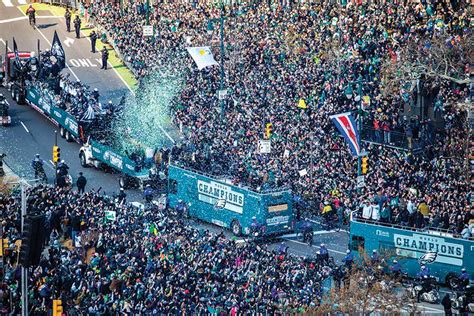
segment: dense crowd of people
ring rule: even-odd
[[[126,203],[116,203],[111,199],[93,191],[82,194],[67,189],[39,186],[29,190],[28,212],[44,212],[49,245],[37,267],[29,275],[29,297],[32,313],[50,310],[53,299],[61,299],[67,315],[142,314],[203,314],[221,312],[234,315],[246,312],[300,312],[320,303],[322,283],[328,275],[321,266],[287,254],[284,246],[272,253],[265,246],[250,242],[241,244],[220,234],[213,234],[206,230],[194,228],[185,223],[173,210],[141,209]],[[17,254],[12,245],[20,238],[20,201],[13,197],[1,197],[0,209],[4,216],[4,237],[9,239],[11,245],[4,261],[6,265],[5,281],[0,289],[0,313],[19,312],[20,290],[19,284],[20,266],[16,266]],[[106,212],[116,212],[116,219],[106,220]],[[64,243],[72,238],[73,244]]]
[[[464,161],[457,157],[465,157],[465,145],[458,140],[466,138],[465,113],[454,106],[469,97],[468,86],[437,78],[427,78],[424,84],[430,95],[425,101],[436,104],[436,115],[441,115],[445,123],[445,130],[435,129],[432,121],[413,114],[407,117],[405,110],[417,102],[417,92],[414,83],[400,81],[394,91],[386,94],[382,66],[387,60],[400,58],[400,51],[406,43],[423,41],[447,34],[459,37],[471,35],[466,4],[458,1],[341,3],[326,2],[295,5],[235,4],[225,8],[225,84],[229,91],[224,119],[220,117],[217,93],[219,78],[218,66],[198,71],[191,58],[186,56],[185,47],[214,45],[218,39],[218,26],[209,27],[219,16],[220,8],[196,3],[176,3],[158,4],[149,8],[150,22],[156,32],[154,37],[142,37],[142,26],[146,22],[147,6],[139,1],[122,9],[110,2],[94,1],[91,6],[91,18],[103,31],[136,75],[143,77],[157,70],[175,71],[176,76],[184,76],[186,83],[179,97],[172,104],[175,124],[184,127],[186,141],[175,151],[181,154],[173,158],[205,172],[230,174],[236,183],[244,183],[263,188],[290,184],[301,201],[311,201],[314,209],[321,209],[325,202],[337,209],[355,210],[376,200],[381,212],[391,220],[415,225],[413,221],[402,220],[408,205],[414,205],[409,213],[422,209],[423,224],[453,229],[459,234],[472,217],[468,209],[472,199]],[[336,133],[328,115],[348,111],[356,111],[362,95],[364,104],[363,121],[376,142],[390,145],[393,141],[392,132],[401,132],[409,150],[417,139],[429,140],[422,155],[383,146],[368,145],[369,169],[363,196],[359,201],[355,194],[356,161],[345,150],[346,146]],[[259,154],[256,149],[267,121],[273,124],[271,154]],[[301,99],[305,101],[307,109],[296,107]],[[213,52],[219,58],[219,50]]]

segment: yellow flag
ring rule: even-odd
[[[307,107],[306,103],[304,99],[300,99],[297,106],[299,107],[297,108],[307,109]]]

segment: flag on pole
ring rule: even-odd
[[[209,47],[188,47],[187,50],[195,62],[199,70],[201,70],[206,67],[216,65],[218,65],[217,61],[215,60],[213,55]]]
[[[18,66],[20,66],[20,59],[17,45],[14,37],[13,40],[13,46],[14,50],[15,62],[17,65]]]
[[[61,69],[65,68],[66,64],[65,59],[65,52],[60,41],[56,31],[55,30],[54,35],[51,50],[51,55],[55,57],[57,61],[57,62]]]
[[[347,113],[343,113],[330,116],[330,117],[338,129],[345,139],[349,146],[354,157],[355,156],[359,156],[360,153],[359,134],[357,130],[356,124],[350,112],[345,112]]]

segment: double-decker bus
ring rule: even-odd
[[[254,217],[264,234],[283,234],[292,230],[293,224],[293,200],[291,190],[282,189],[278,190],[258,191],[247,187],[233,185],[228,179],[210,176],[200,172],[176,166],[170,164],[168,176],[168,199],[170,207],[174,207],[179,203],[186,203],[189,215],[204,221],[223,227],[230,228],[235,235],[248,234]]]
[[[474,239],[464,239],[446,230],[430,228],[420,229],[378,222],[356,217],[354,212],[351,215],[349,248],[359,252],[363,251],[369,254],[375,249],[380,253],[386,253],[390,256],[390,260],[397,259],[402,267],[402,271],[406,273],[411,277],[416,277],[421,265],[426,265],[429,269],[432,276],[436,278],[438,282],[450,285],[456,276],[460,274],[462,268],[466,269],[472,279],[474,275]]]

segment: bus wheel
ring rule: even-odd
[[[448,274],[445,279],[445,282],[447,286],[451,289],[455,289],[458,285],[458,280],[457,276],[453,273],[448,273]]]
[[[129,187],[129,180],[127,175],[122,175],[119,179],[119,184],[121,188],[126,189]]]
[[[69,142],[73,141],[73,137],[68,130],[67,132],[66,130],[65,134],[65,138],[67,142]]]
[[[234,235],[236,236],[240,236],[242,233],[242,229],[240,223],[239,224],[238,220],[233,220],[231,224],[231,228]]]
[[[80,154],[80,163],[83,168],[87,168],[88,167],[85,155],[82,151]]]
[[[60,136],[63,138],[65,138],[65,130],[61,125],[60,130]]]

